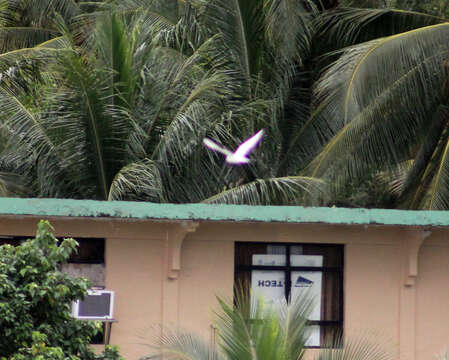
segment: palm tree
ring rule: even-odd
[[[253,300],[239,291],[234,305],[226,302],[219,298],[219,310],[216,315],[215,325],[217,336],[217,348],[210,348],[210,342],[190,333],[166,330],[159,342],[157,352],[141,360],[160,359],[181,360],[179,359],[207,360],[211,359],[222,360],[299,360],[304,358],[305,348],[308,336],[307,318],[312,308],[313,300],[308,294],[298,297],[289,304],[285,302],[275,306],[264,303],[263,299]],[[386,351],[378,344],[373,344],[364,339],[353,342],[346,340],[343,347],[342,338],[337,338],[325,348],[319,352],[317,359],[324,360],[330,359],[337,360],[385,360],[394,358]]]
[[[309,89],[314,79],[312,56],[332,49],[331,42],[339,48],[372,38],[440,22],[440,18],[388,10],[335,10],[317,26],[313,3],[267,0],[263,2],[211,0],[185,3],[182,11],[171,18],[158,1],[128,0],[101,4],[102,12],[96,13],[73,35],[60,16],[56,27],[61,35],[52,41],[0,57],[0,71],[7,73],[20,58],[20,76],[5,76],[0,92],[5,108],[10,109],[4,116],[2,134],[6,146],[0,159],[1,178],[11,192],[11,176],[20,177],[31,196],[145,200],[159,202],[216,202],[262,204],[286,204],[302,202],[302,193],[319,183],[311,176],[298,176],[308,163],[338,130],[339,121],[325,121],[325,109],[333,109],[328,101],[325,78],[317,87],[319,104],[315,115],[311,117]],[[262,127],[267,129],[267,135],[249,167],[226,168],[222,158],[207,151],[201,144],[202,137],[207,136],[233,147]],[[19,82],[27,72],[29,61],[32,75],[38,66],[39,81],[28,81],[34,86],[33,91]],[[331,39],[317,45],[316,38]],[[318,169],[310,174],[322,175]]]
[[[291,70],[290,58],[295,56],[296,47],[287,46],[276,73],[256,69],[247,74],[230,59],[229,47],[225,46],[225,33],[204,28],[216,9],[209,3],[198,7],[187,5],[177,24],[148,7],[137,7],[132,11],[123,4],[118,10],[97,15],[95,32],[83,37],[87,40],[80,44],[60,20],[59,31],[63,36],[57,39],[57,45],[39,45],[19,54],[26,60],[40,61],[41,81],[38,92],[38,101],[13,79],[3,82],[0,93],[2,105],[9,110],[3,118],[5,148],[0,159],[3,181],[8,184],[8,176],[19,175],[31,196],[145,200],[159,202],[186,202],[283,203],[294,200],[312,181],[307,178],[295,176],[279,178],[265,162],[278,156],[275,142],[270,141],[259,151],[257,163],[247,168],[226,169],[222,159],[208,152],[200,143],[205,135],[230,144],[237,144],[255,129],[262,126],[270,128],[271,138],[276,139],[277,124],[275,115],[281,102],[282,85],[289,82],[281,70]],[[6,70],[17,58],[12,54],[3,58],[1,66]],[[271,18],[273,25],[284,20],[278,13]],[[265,50],[260,56],[274,59],[273,53]],[[260,57],[258,67],[268,69]],[[249,61],[249,53],[238,60]],[[273,92],[267,83],[277,85]]]
[[[165,31],[159,36],[168,46],[187,53],[191,52],[189,45],[196,46],[213,37],[220,48],[216,54],[211,54],[210,58],[221,58],[220,68],[230,80],[228,84],[230,96],[221,98],[226,110],[220,114],[219,124],[226,123],[226,128],[217,133],[205,133],[210,137],[231,147],[235,146],[261,128],[266,128],[268,133],[257,153],[256,161],[248,167],[225,169],[222,159],[212,154],[198,155],[194,158],[181,158],[182,162],[191,162],[186,172],[181,173],[170,185],[176,188],[171,192],[179,194],[185,188],[188,193],[177,198],[182,202],[191,201],[263,204],[289,203],[297,200],[305,189],[318,188],[319,181],[296,175],[306,159],[286,149],[295,147],[290,142],[291,134],[295,127],[301,127],[301,122],[285,120],[284,112],[288,106],[289,112],[305,118],[307,113],[307,97],[298,101],[291,101],[290,96],[295,90],[293,81],[297,73],[297,65],[308,55],[311,35],[313,31],[312,15],[302,2],[276,1],[215,1],[193,2],[186,7],[185,16],[172,30]],[[115,3],[121,13],[146,13],[147,17],[153,19],[158,16],[152,11],[147,11],[150,2],[129,0]],[[209,179],[207,183],[197,184],[198,177]],[[191,179],[195,190],[192,194],[191,187],[185,185]],[[201,168],[199,159],[206,159]],[[169,19],[164,16],[162,21],[169,23]],[[306,1],[310,8],[314,5]]]
[[[165,201],[167,194],[161,187],[162,176],[169,176],[168,167],[178,165],[170,156],[173,152],[191,151],[183,148],[188,138],[181,138],[184,134],[174,131],[183,121],[190,120],[192,129],[197,119],[206,112],[214,115],[220,107],[217,100],[222,90],[218,87],[225,83],[224,76],[215,70],[206,71],[200,66],[206,47],[211,47],[212,40],[205,43],[188,57],[171,49],[159,46],[152,41],[152,29],[139,19],[128,22],[115,14],[108,14],[97,19],[95,35],[84,48],[77,46],[69,32],[65,32],[66,47],[45,54],[48,64],[46,69],[41,68],[41,73],[46,74],[42,87],[44,94],[41,99],[45,105],[34,109],[28,105],[23,90],[14,83],[5,85],[1,88],[0,101],[7,111],[2,123],[5,129],[5,140],[8,144],[2,153],[1,161],[3,169],[11,169],[10,173],[19,173],[26,184],[36,196],[106,199],[120,198],[125,190],[132,191],[128,196],[145,196],[153,201]],[[128,186],[132,181],[136,182],[133,187]],[[133,176],[138,169],[139,176]]]
[[[346,48],[341,56],[324,74],[316,85],[316,112],[309,122],[329,141],[310,165],[306,173],[312,176],[321,176],[327,178],[338,187],[351,179],[358,178],[371,171],[391,179],[397,194],[397,206],[415,209],[447,209],[449,205],[447,193],[449,189],[447,132],[448,80],[447,73],[449,23],[444,19],[422,14],[401,11],[364,9],[360,10],[342,10],[328,24],[328,30],[335,34],[345,32],[351,37],[368,41]],[[374,26],[392,18],[397,19],[393,35],[371,39],[365,37]]]

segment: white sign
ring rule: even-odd
[[[292,285],[291,294],[292,299],[302,294],[306,290],[311,293],[308,294],[314,298],[315,305],[310,314],[309,320],[321,320],[321,308],[322,286],[322,272],[300,271],[295,271],[291,273],[291,281]],[[291,255],[291,266],[300,266],[319,267],[323,266],[323,256],[317,255]],[[310,326],[310,336],[305,346],[320,346],[320,326]]]
[[[275,304],[282,300],[285,296],[285,271],[253,270],[251,275],[252,295],[258,297],[263,297],[268,303]],[[291,274],[291,282],[292,286],[290,292],[292,300],[306,291],[314,298],[316,304],[313,308],[309,320],[321,320],[322,275],[322,272],[316,271],[293,271]],[[323,266],[323,256],[317,255],[291,255],[291,266],[302,266],[319,267]],[[253,255],[252,261],[253,265],[277,266],[281,266],[285,265],[285,255],[274,255],[266,254],[264,255]],[[320,330],[319,326],[310,326],[311,334],[305,346],[320,346]]]
[[[261,297],[269,304],[275,304],[285,298],[285,271],[279,271],[253,270],[251,276],[252,292],[251,290],[252,296]],[[285,265],[285,255],[253,255],[252,261],[253,265],[280,266]]]

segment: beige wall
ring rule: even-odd
[[[160,324],[162,320],[160,308],[161,308],[162,282],[161,270],[163,262],[164,245],[162,239],[126,239],[126,243],[122,239],[108,238],[106,248],[106,284],[108,289],[116,290],[115,297],[114,317],[119,321],[112,326],[111,337],[111,344],[119,344],[123,354],[144,354],[147,350],[144,344],[149,341],[148,334],[152,333],[151,327]]]
[[[140,221],[92,220],[79,220],[56,218],[51,220],[59,235],[86,236],[106,236],[106,287],[116,292],[115,322],[112,328],[111,344],[118,344],[125,359],[134,360],[150,352],[148,346],[160,332],[160,325],[196,331],[208,339],[212,336],[211,321],[213,309],[217,308],[216,295],[231,298],[234,278],[234,242],[240,241],[339,243],[345,245],[344,290],[344,325],[346,334],[371,334],[375,340],[381,340],[401,360],[422,360],[431,358],[449,345],[449,229],[433,229],[430,236],[421,229],[377,226],[338,226],[298,224],[233,223],[203,222],[199,224]],[[9,219],[0,219],[0,234],[31,235],[34,231],[37,218]]]
[[[417,279],[416,289],[417,293],[416,304],[416,320],[417,324],[416,339],[416,349],[417,359],[430,358],[430,355],[445,350],[449,350],[449,333],[448,329],[449,311],[449,232],[436,234],[422,245],[419,261],[419,275]]]

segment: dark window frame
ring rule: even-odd
[[[101,238],[81,237],[73,238],[77,241],[79,246],[76,252],[72,254],[70,258],[67,261],[67,263],[82,264],[105,264],[106,242],[106,238]],[[14,236],[0,235],[0,245],[9,244],[14,246],[18,246],[23,242],[34,237],[30,236]],[[87,244],[92,241],[98,244],[96,248],[93,247],[91,248],[102,253],[98,256],[98,254],[93,254],[96,256],[90,256],[90,258],[81,258],[79,252],[84,250],[81,248],[84,246],[88,246]],[[58,236],[57,238],[59,242],[66,238],[72,238],[72,236]]]
[[[250,272],[254,270],[275,271],[284,271],[285,275],[285,298],[289,299],[291,288],[291,271],[312,271],[326,273],[338,273],[339,290],[340,306],[338,316],[340,320],[309,320],[309,325],[317,325],[321,327],[328,327],[333,326],[338,327],[340,332],[343,333],[344,319],[344,277],[345,255],[345,248],[344,244],[330,244],[295,242],[254,242],[236,241],[234,244],[234,285],[239,281],[239,272]],[[291,266],[291,247],[296,246],[307,246],[330,247],[339,248],[341,256],[341,266],[311,266]],[[239,246],[243,246],[254,245],[261,245],[286,246],[286,265],[247,265],[238,263],[239,255]],[[322,346],[308,346],[305,348],[315,349],[326,348]]]

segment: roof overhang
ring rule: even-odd
[[[119,219],[183,221],[187,220],[198,221],[286,223],[296,224],[301,223],[311,223],[353,225],[392,225],[430,227],[442,227],[449,226],[449,211],[423,211],[376,209],[360,209],[289,206],[260,206],[212,204],[161,204],[145,202],[111,201],[77,200],[65,199],[46,199],[0,198],[0,216],[27,216],[89,218],[112,218]]]

